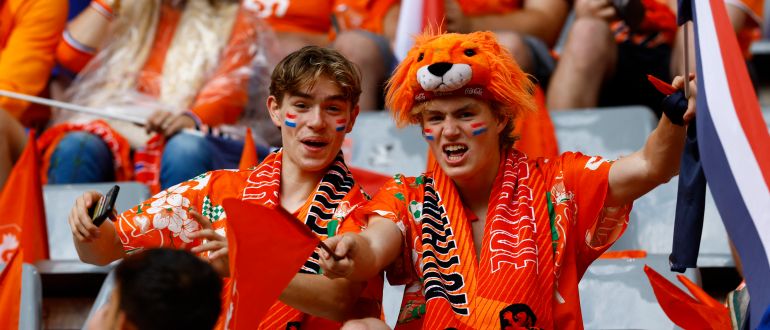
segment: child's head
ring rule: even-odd
[[[151,249],[127,257],[115,268],[115,288],[109,301],[89,323],[89,329],[119,329],[124,328],[144,330],[149,329],[211,329],[215,325],[221,311],[221,300],[222,280],[210,265],[187,251],[173,249]]]

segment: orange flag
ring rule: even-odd
[[[280,207],[276,209],[234,199],[225,199],[223,204],[227,217],[227,237],[229,248],[230,275],[231,282],[229,296],[223,312],[227,314],[224,329],[255,329],[268,310],[277,300],[280,294],[314,250],[320,241],[306,226]]]
[[[258,163],[258,156],[256,152],[256,148],[255,144],[253,140],[251,129],[247,128],[246,136],[244,141],[244,145],[240,160],[239,167],[240,170],[246,170],[257,165]]]
[[[731,329],[731,322],[728,309],[712,298],[694,283],[682,275],[677,275],[678,280],[690,291],[695,299],[677,287],[646,264],[644,270],[647,275],[659,304],[667,316],[677,325],[685,329]]]
[[[356,182],[363,188],[366,193],[373,195],[377,192],[382,185],[393,177],[374,172],[361,168],[350,166],[349,168],[354,177]]]
[[[0,315],[0,329],[18,329],[21,300],[22,272],[22,266],[23,254],[20,249],[16,249],[10,256],[8,263],[0,274],[0,305],[4,309]]]
[[[24,262],[33,263],[39,260],[49,258],[49,254],[47,234],[39,166],[39,157],[36,147],[34,131],[30,131],[28,141],[24,150],[9,176],[0,196],[0,207],[3,211],[3,215],[0,219],[0,263],[7,263],[13,251],[20,247],[24,249]]]

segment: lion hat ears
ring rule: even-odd
[[[506,49],[499,45],[493,33],[488,31],[465,34],[450,33],[437,35],[426,34],[416,37],[414,45],[388,82],[386,100],[387,107],[391,109],[397,123],[401,126],[420,122],[412,109],[416,104],[436,97],[457,96],[467,96],[488,100],[499,115],[511,120],[522,111],[532,111],[536,109],[532,98],[533,84],[527,74],[523,72]]]

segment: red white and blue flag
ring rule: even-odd
[[[698,148],[703,169],[721,217],[742,261],[744,275],[751,298],[749,309],[751,330],[756,328],[770,303],[770,151],[770,135],[761,114],[758,99],[752,85],[731,24],[726,12],[724,0],[679,0],[680,22],[690,19],[694,22],[698,88],[696,117]],[[681,16],[692,13],[691,17]]]

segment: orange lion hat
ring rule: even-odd
[[[415,44],[398,67],[388,83],[386,104],[393,112],[396,121],[400,126],[419,123],[416,114],[412,110],[415,105],[437,97],[454,96],[467,96],[490,101],[494,109],[500,110],[500,115],[512,120],[522,111],[534,111],[536,107],[532,98],[533,84],[528,77],[515,62],[507,50],[498,44],[493,32],[476,32],[468,34],[451,33],[438,35],[427,34],[416,37]]]

